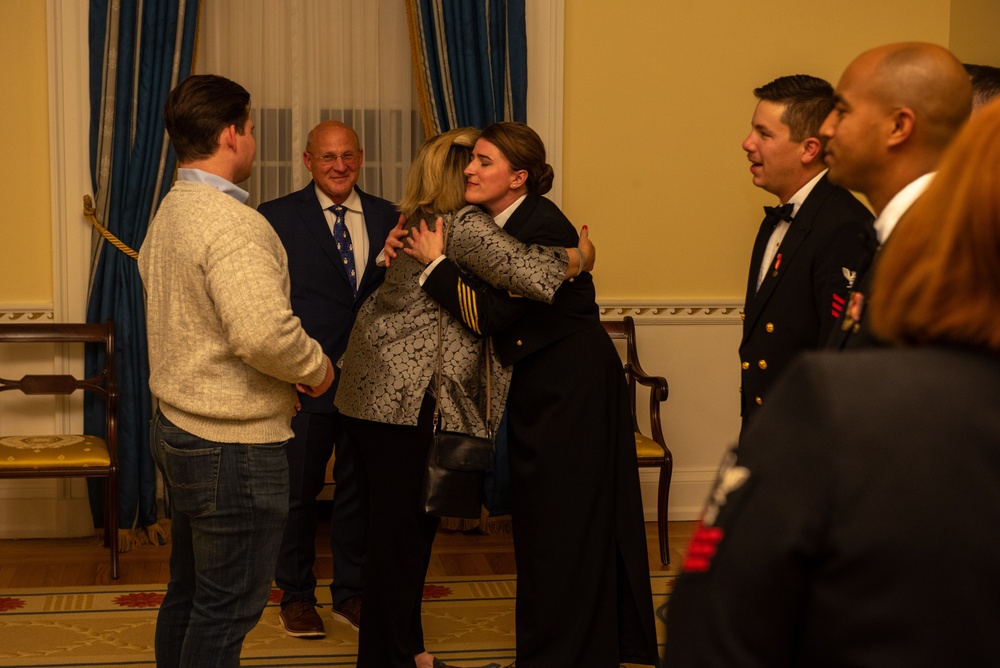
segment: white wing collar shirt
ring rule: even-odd
[[[757,278],[757,288],[759,289],[774,260],[776,253],[790,226],[790,222],[786,220],[780,220],[774,229],[767,245],[761,262],[759,274]],[[792,218],[797,214],[801,206],[821,178],[826,174],[828,170],[823,170],[796,192],[787,202],[793,204]]]
[[[915,200],[921,196],[930,184],[936,172],[931,172],[916,179],[899,191],[888,203],[875,220],[874,225],[880,247],[887,240],[902,215],[908,210]]]

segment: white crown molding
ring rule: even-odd
[[[600,300],[599,305],[602,319],[631,315],[637,324],[702,325],[741,324],[742,320],[740,315],[743,305],[730,300]]]

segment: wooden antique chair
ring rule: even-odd
[[[639,467],[658,467],[659,475],[657,506],[659,545],[661,564],[669,564],[668,524],[667,520],[669,491],[673,465],[671,452],[665,443],[661,425],[660,406],[668,398],[668,383],[664,377],[648,375],[643,369],[638,357],[634,322],[632,316],[625,316],[623,320],[603,321],[603,326],[611,338],[625,341],[626,353],[623,368],[628,386]],[[651,438],[640,433],[637,418],[637,384],[649,387],[649,419]]]
[[[102,344],[105,350],[104,366],[94,377],[79,379],[74,376],[48,373],[27,375],[18,380],[0,377],[0,392],[16,390],[26,395],[69,395],[78,390],[94,392],[104,397],[105,406],[106,439],[91,435],[63,434],[0,435],[0,478],[105,478],[105,522],[104,541],[110,552],[112,579],[119,578],[119,561],[117,536],[118,516],[118,477],[116,412],[117,394],[114,375],[114,323],[110,320],[104,324],[0,323],[0,344],[67,343],[91,342]]]

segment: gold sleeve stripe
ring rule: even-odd
[[[478,322],[478,315],[475,292],[460,280],[458,281],[458,297],[462,318],[466,325],[477,334],[481,334]]]

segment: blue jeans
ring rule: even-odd
[[[267,602],[288,508],[288,467],[283,443],[257,444],[221,443],[205,440],[176,427],[157,411],[152,419],[151,452],[164,478],[172,507],[170,581],[158,615],[155,634],[155,655],[158,668],[238,667],[243,640],[258,621]]]

